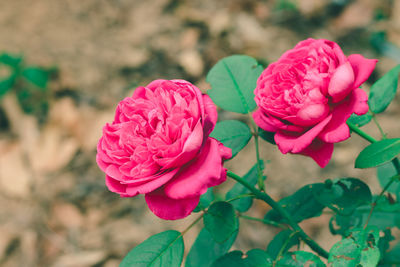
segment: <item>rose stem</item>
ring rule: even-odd
[[[253,130],[253,134],[255,142],[256,156],[257,164],[258,182],[257,184],[259,188],[261,191],[265,191],[264,181],[263,176],[263,172],[261,167],[260,158],[259,145],[258,138],[259,136],[258,131],[258,127],[255,122],[253,118],[249,112],[248,116],[249,115],[250,120]]]
[[[202,214],[197,218],[185,229],[181,232],[181,236],[182,236],[196,224],[203,218],[204,213]]]
[[[300,227],[292,218],[286,210],[282,208],[280,204],[275,201],[267,194],[259,190],[252,186],[245,180],[241,177],[234,173],[228,170],[227,175],[230,177],[240,183],[252,192],[255,196],[255,198],[262,200],[268,204],[287,220],[289,224],[294,231],[298,232],[300,236],[307,245],[321,256],[328,259],[329,254],[305,233]]]

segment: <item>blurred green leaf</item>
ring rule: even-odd
[[[390,181],[393,176],[397,175],[397,171],[392,162],[388,162],[384,164],[377,167],[377,176],[380,184],[383,189]],[[385,191],[396,194],[397,198],[400,199],[400,181],[396,181]]]
[[[211,266],[213,262],[221,256],[225,254],[231,247],[235,240],[237,236],[237,232],[234,233],[228,240],[223,243],[218,243],[213,239],[211,235],[207,229],[203,228],[200,232],[198,236],[190,250],[186,260],[185,266],[188,267],[207,267]]]
[[[15,80],[15,76],[13,75],[0,81],[0,98],[8,92],[14,86]]]
[[[319,216],[325,206],[319,203],[315,197],[315,193],[321,190],[324,186],[324,184],[320,183],[313,184],[307,185],[301,188],[292,195],[286,197],[279,201],[279,203],[292,217],[296,222],[300,222],[305,219],[313,217]],[[274,210],[270,210],[265,216],[265,220],[270,220],[278,222],[285,222],[284,218],[280,214]]]
[[[370,190],[367,184],[358,179],[354,178],[342,178],[332,182],[329,180],[325,183],[325,187],[318,191],[314,191],[316,199],[323,205],[328,207],[337,212],[341,214],[351,214],[357,207],[362,205],[371,203],[372,199],[372,195]]]
[[[166,231],[152,236],[131,250],[125,257],[121,262],[120,267],[143,266],[143,267],[152,266],[157,266],[161,267],[166,266],[177,267],[181,266],[184,250],[184,245],[182,237],[180,232],[172,230]]]
[[[282,250],[282,254],[286,253],[288,250],[294,246],[298,246],[300,244],[300,240],[297,234],[296,234],[291,230],[283,230],[276,235],[268,245],[266,252],[270,255],[272,259],[276,259],[280,251],[281,252]]]
[[[218,140],[226,146],[232,149],[232,158],[247,145],[252,136],[252,134],[249,128],[245,123],[235,120],[228,120],[222,121],[217,123],[215,127],[210,136]]]
[[[385,139],[371,144],[361,151],[357,158],[356,157],[355,166],[357,168],[368,168],[375,167],[392,160],[400,153],[400,138],[396,138],[394,139]]]
[[[214,267],[272,267],[272,260],[266,252],[260,249],[255,249],[248,251],[244,256],[243,252],[235,250],[226,254],[215,261],[212,265]]]
[[[238,219],[235,212],[234,207],[229,202],[220,201],[212,204],[204,215],[204,225],[216,242],[221,243],[225,242],[227,240],[234,234],[238,231],[239,225]]]
[[[257,107],[254,98],[254,88],[255,90],[257,80],[263,70],[263,67],[257,63],[256,59],[243,55],[234,55],[222,59],[211,69],[207,75],[206,79],[211,85],[211,89],[207,91],[208,94],[216,105],[228,111],[245,114],[251,112]]]
[[[253,202],[253,200],[250,196],[245,198],[241,198],[230,202],[235,208],[237,210],[241,212],[244,212],[248,210],[251,206]],[[245,187],[239,183],[236,183],[232,188],[232,189],[228,191],[226,195],[226,200],[231,199],[244,194],[250,193],[250,191]],[[258,177],[258,171],[257,164],[255,164],[243,177],[249,184],[253,186],[257,183]],[[261,160],[259,165],[264,166],[263,160],[262,162]]]
[[[302,267],[306,266],[313,267],[325,267],[326,265],[322,262],[318,256],[312,253],[304,251],[296,251],[294,252],[289,252],[283,255],[283,257],[278,260],[276,265],[274,266],[281,267]]]
[[[23,70],[22,74],[24,78],[30,82],[43,90],[45,90],[49,79],[49,75],[48,71],[38,67],[28,67]]]
[[[387,228],[397,227],[398,229],[400,226],[400,203],[392,204],[385,198],[381,198],[378,202],[369,220],[368,225],[372,227],[375,227],[380,230],[384,230]],[[345,215],[337,214],[333,216],[333,221],[336,225],[338,227],[331,230],[334,230],[334,234],[338,234],[345,235],[348,230],[359,227],[363,227],[370,213],[371,205],[364,205],[357,208],[349,215]]]
[[[7,53],[2,53],[0,56],[0,63],[7,65],[15,69],[19,67],[19,66],[22,61],[22,56],[9,54]]]
[[[380,113],[384,111],[388,106],[395,96],[396,94],[400,69],[400,65],[398,65],[392,69],[376,82],[372,86],[370,90],[369,99],[368,101],[371,111],[375,113]]]
[[[377,246],[380,238],[378,229],[373,228],[369,228],[365,229],[361,228],[353,229],[353,230],[348,236],[337,243],[332,247],[329,253],[329,257],[328,261],[332,267],[353,267],[358,266],[369,267],[373,267],[377,266],[380,258],[380,254],[379,249]]]

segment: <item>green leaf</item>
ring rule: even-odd
[[[375,167],[392,160],[400,153],[400,138],[396,138],[394,139],[386,139],[373,143],[368,146],[363,150],[361,152],[358,156],[355,162],[355,168],[368,168]]]
[[[358,266],[369,267],[373,267],[377,266],[380,258],[380,254],[379,249],[377,246],[380,238],[378,229],[372,228],[368,228],[366,229],[360,228],[353,230],[348,236],[337,243],[331,248],[328,261],[332,267],[351,267]]]
[[[390,247],[390,242],[394,240],[396,240],[395,239],[392,234],[390,228],[388,228],[383,230],[384,235],[381,237],[378,243],[378,247],[380,251],[381,259],[383,255],[386,255],[386,253]],[[400,261],[399,262],[400,264]]]
[[[279,252],[284,253],[285,253],[291,248],[294,246],[298,246],[300,243],[300,241],[297,234],[296,236],[292,230],[283,230],[274,237],[274,238],[269,244],[266,251],[274,260],[278,256]]]
[[[400,204],[391,204],[386,198],[382,198],[376,205],[368,223],[369,226],[374,227],[380,230],[384,230],[387,228],[396,227],[400,228]],[[371,205],[365,205],[359,207],[353,211],[353,213],[349,215],[342,215],[338,214],[334,215],[333,220],[338,227],[336,229],[332,229],[334,234],[338,233],[344,236],[348,230],[351,229],[364,226],[366,221],[369,216],[371,208]]]
[[[41,68],[37,67],[28,67],[23,70],[22,74],[24,78],[33,84],[42,89],[45,89],[47,86],[48,81],[49,77],[49,73]]]
[[[395,96],[397,88],[400,69],[400,65],[397,65],[371,86],[368,103],[370,108],[372,112],[376,113],[380,113],[384,111],[393,99]]]
[[[182,237],[180,232],[172,230],[169,230],[152,236],[131,250],[125,257],[121,262],[120,267],[143,266],[159,266],[161,267],[166,266],[177,267],[181,266],[184,250],[184,245]]]
[[[230,202],[234,207],[237,210],[241,212],[245,212],[246,211],[251,207],[253,200],[250,196],[245,198],[241,198]],[[250,191],[240,183],[236,183],[232,188],[231,190],[227,192],[226,197],[226,199],[231,199],[244,194],[250,193]],[[257,164],[255,164],[243,177],[249,184],[253,186],[257,183],[258,179],[258,171]],[[264,167],[264,164],[262,160],[260,160],[260,165]]]
[[[238,231],[239,225],[238,219],[235,212],[234,207],[229,202],[220,201],[212,204],[204,215],[204,223],[205,227],[210,233],[216,242],[221,243],[225,242],[227,240],[234,234]]]
[[[291,196],[286,197],[279,201],[279,204],[293,217],[294,221],[299,222],[305,219],[318,216],[320,215],[324,207],[325,206],[321,204],[316,200],[314,191],[318,192],[325,186],[321,183],[316,183],[314,184],[307,185],[301,188]],[[265,219],[274,221],[279,222],[286,222],[276,210],[271,210],[266,214]]]
[[[15,81],[15,77],[16,76],[12,75],[11,76],[7,78],[0,81],[0,97],[7,93],[14,85]]]
[[[232,148],[232,158],[247,145],[252,136],[251,130],[245,123],[235,120],[228,120],[222,121],[217,123],[213,131],[210,136],[218,140],[223,143],[227,147]]]
[[[205,192],[202,196],[201,194],[200,200],[198,205],[194,211],[194,212],[198,212],[205,209],[209,207],[209,206],[212,202],[214,199],[213,187],[211,187],[207,189],[206,194]]]
[[[251,112],[257,107],[254,99],[254,88],[255,90],[257,80],[263,70],[262,66],[258,64],[256,60],[248,56],[242,55],[232,55],[221,60],[208,72],[206,79],[211,85],[211,89],[207,92],[215,104],[225,110],[245,114]]]
[[[248,251],[245,256],[242,251],[233,251],[226,254],[215,261],[212,265],[212,267],[272,267],[272,260],[266,252],[260,249],[255,249]]]
[[[363,115],[356,115],[354,112],[347,121],[351,123],[357,125],[355,126],[361,127],[367,124],[372,120],[372,116],[371,113],[367,113]]]
[[[209,267],[217,259],[221,256],[225,254],[231,247],[235,240],[237,236],[237,232],[231,236],[228,240],[223,243],[219,243],[215,242],[210,233],[204,227],[200,232],[191,249],[186,259],[185,267],[196,267],[200,266]]]
[[[397,175],[397,171],[392,162],[389,162],[384,164],[377,167],[377,176],[380,184],[383,189],[390,181],[393,176]],[[385,191],[396,194],[398,199],[400,198],[400,181],[396,181]]]
[[[275,266],[280,267],[301,267],[305,266],[314,267],[322,267],[326,266],[320,259],[319,257],[312,253],[304,251],[294,251],[296,252],[291,252],[284,254],[282,258],[280,258]]]
[[[276,143],[274,139],[275,133],[276,132],[269,132],[264,130],[260,128],[258,128],[258,133],[261,138],[266,141],[274,145],[276,145]]]
[[[22,61],[22,56],[17,55],[13,55],[5,53],[4,53],[0,55],[0,63],[7,65],[15,69],[19,66]]]
[[[328,207],[337,212],[341,214],[350,214],[358,207],[364,204],[369,204],[372,200],[372,196],[371,192],[369,188],[365,183],[358,179],[354,178],[342,178],[331,182],[333,181],[327,180],[325,183],[325,187],[319,191],[315,191],[315,198],[323,205]]]
[[[387,253],[383,259],[383,263],[388,265],[383,265],[386,266],[399,266],[400,264],[400,243],[399,241],[392,249],[392,250]]]

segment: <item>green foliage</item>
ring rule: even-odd
[[[324,207],[315,197],[316,193],[321,190],[324,186],[324,184],[320,183],[313,184],[307,185],[301,188],[292,195],[284,198],[278,202],[292,217],[295,222],[300,222],[311,217],[315,217],[320,215]],[[266,214],[265,219],[284,223],[285,219],[275,210],[271,210]]]
[[[204,223],[205,227],[210,233],[212,237],[216,242],[221,243],[225,242],[227,240],[238,231],[239,226],[239,222],[235,212],[234,207],[229,202],[219,201],[212,204],[204,215]]]
[[[400,264],[400,242],[394,246],[392,250],[387,253],[382,260],[383,264],[378,266],[391,266],[389,267],[395,266],[399,266]]]
[[[352,114],[348,120],[348,122],[349,122],[359,127],[361,127],[369,123],[372,119],[372,114],[368,112],[368,113],[365,114],[360,116],[361,115],[357,115],[354,113]]]
[[[221,60],[208,72],[206,79],[211,85],[211,89],[207,92],[217,106],[228,111],[245,114],[251,112],[256,108],[256,104],[254,100],[254,90],[256,86],[256,82],[263,69],[262,65],[258,65],[256,60],[248,56],[242,55],[232,55]]]
[[[26,64],[21,56],[4,53],[0,55],[0,69],[1,73],[6,72],[5,77],[0,77],[0,98],[8,92],[13,91],[16,95],[18,101],[22,109],[26,113],[36,115],[41,121],[46,117],[49,107],[49,101],[48,82],[53,71],[54,70],[48,70],[41,67],[25,65]]]
[[[209,267],[217,259],[221,256],[225,254],[231,247],[235,240],[237,236],[237,231],[226,241],[222,243],[218,243],[214,240],[210,234],[207,229],[203,228],[200,232],[191,249],[186,259],[185,267],[196,267],[200,266]]]
[[[375,267],[379,261],[380,257],[379,247],[377,246],[380,238],[378,229],[373,228],[358,228],[353,230],[348,236],[337,243],[331,248],[329,257],[328,262],[334,267],[338,266],[343,267],[352,267],[356,266],[371,267]]]
[[[278,260],[276,265],[274,266],[281,267],[301,267],[305,266],[314,267],[322,267],[326,266],[320,259],[319,257],[312,253],[304,251],[297,251],[293,252],[289,252],[285,254]]]
[[[237,211],[243,212],[247,211],[251,206],[254,200],[250,197],[245,197],[247,198],[242,198],[234,200],[230,202],[234,207]],[[227,192],[226,197],[227,200],[232,199],[241,195],[250,193],[250,191],[242,185],[240,183],[236,183],[232,188],[232,189]],[[257,184],[258,178],[258,171],[257,164],[255,164],[243,177],[249,184],[253,186]],[[264,166],[263,160],[262,162],[261,160],[259,165]]]
[[[285,253],[291,248],[295,246],[299,246],[300,242],[299,238],[297,234],[291,230],[284,230],[280,232],[279,232],[269,244],[266,251],[271,257],[271,258],[275,260],[278,256],[279,254],[283,254]]]
[[[361,205],[370,203],[372,199],[372,195],[369,187],[365,183],[358,179],[354,178],[343,178],[332,181],[328,180],[325,182],[325,186],[318,191],[314,191],[316,199],[323,205],[328,207],[340,214],[351,214],[355,209]]]
[[[194,211],[194,212],[198,212],[205,209],[209,207],[209,206],[212,202],[214,199],[213,187],[210,187],[202,196],[201,194],[200,200],[198,205]]]
[[[378,166],[394,159],[400,152],[400,138],[396,138],[394,139],[385,139],[369,145],[365,149],[361,151],[357,158],[355,162],[355,168],[369,168]]]
[[[125,257],[121,263],[119,267],[144,266],[159,266],[161,267],[166,266],[177,267],[181,266],[184,250],[184,245],[181,233],[173,230],[169,230],[152,236],[131,250]]]
[[[397,171],[392,162],[389,162],[384,164],[377,167],[377,176],[380,184],[383,189],[387,183],[388,184],[392,178],[393,176],[397,175]],[[400,182],[397,180],[385,191],[396,194],[398,200],[400,197]]]
[[[379,201],[378,201],[370,218],[367,225],[375,227],[380,230],[384,230],[387,228],[400,227],[400,203],[391,204],[386,198],[383,198]],[[331,223],[336,223],[337,229],[332,224],[331,228],[334,234],[338,234],[345,235],[347,231],[355,228],[364,226],[370,214],[371,209],[371,205],[364,205],[355,209],[353,213],[344,215],[338,214],[334,215]]]
[[[399,75],[400,71],[400,65],[398,65],[388,72],[381,78],[375,83],[373,85],[370,90],[369,98],[368,103],[369,101],[369,106],[372,112],[376,113],[380,113],[384,111],[388,106],[391,102],[395,96],[397,88]]]
[[[274,139],[275,133],[276,132],[268,132],[260,128],[258,128],[258,133],[261,138],[266,141],[274,145],[276,145],[276,143]]]
[[[41,69],[43,68],[37,67],[26,67],[22,72],[22,76],[28,81],[40,88],[40,89],[45,90],[49,79],[49,75],[48,71]]]
[[[213,131],[210,136],[218,140],[223,143],[227,147],[232,148],[232,158],[247,145],[252,136],[251,130],[245,123],[235,120],[228,120],[222,121],[217,123]]]
[[[271,267],[273,262],[269,255],[264,251],[260,249],[253,249],[244,254],[240,251],[236,250],[228,253],[221,257],[212,264],[212,267]]]

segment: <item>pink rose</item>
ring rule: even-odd
[[[270,132],[276,132],[275,140],[281,152],[285,154],[289,152],[309,156],[315,160],[321,167],[325,167],[331,158],[334,143],[343,141],[350,137],[350,132],[346,122],[352,113],[360,115],[364,114],[368,111],[367,96],[365,92],[358,87],[365,82],[372,72],[378,60],[372,59],[367,59],[357,53],[346,57],[337,43],[327,40],[308,39],[299,43],[292,49],[284,53],[278,61],[271,64],[266,68],[258,79],[255,91],[255,100],[259,108],[253,115],[255,121],[260,128]]]
[[[151,211],[159,217],[165,219],[174,220],[188,216],[197,206],[201,194],[205,193],[208,188],[220,184],[226,180],[226,170],[223,166],[223,161],[231,157],[231,149],[224,147],[222,143],[208,136],[215,126],[218,116],[215,105],[207,95],[203,95],[197,87],[184,80],[155,80],[145,87],[137,87],[132,97],[127,97],[118,104],[113,124],[106,124],[103,129],[103,135],[98,143],[96,159],[100,169],[106,173],[106,184],[110,191],[117,193],[124,197],[131,197],[141,194],[145,194],[145,199]]]

